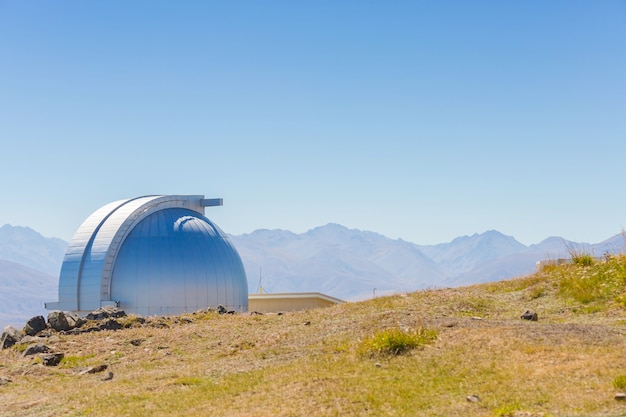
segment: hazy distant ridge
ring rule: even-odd
[[[247,274],[251,292],[256,292],[260,274],[263,288],[269,292],[290,291],[321,291],[344,299],[356,299],[371,296],[375,287],[378,293],[407,291],[431,287],[454,286],[500,280],[530,273],[536,269],[536,261],[569,257],[569,250],[583,250],[599,256],[606,252],[619,252],[624,250],[624,239],[620,234],[597,244],[571,242],[559,237],[550,237],[539,243],[527,246],[519,242],[514,238],[493,230],[470,236],[461,236],[448,243],[433,245],[419,245],[399,239],[393,240],[376,233],[351,229],[335,224],[328,224],[300,234],[282,230],[258,230],[252,233],[231,237],[242,257]]]
[[[68,243],[58,238],[46,238],[34,230],[28,227],[7,225],[0,227],[0,259],[3,259],[21,264],[30,268],[38,270],[50,275],[59,275],[61,264],[67,248]]]

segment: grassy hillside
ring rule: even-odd
[[[580,256],[575,264],[549,268],[529,277],[478,286],[423,291],[305,312],[258,315],[220,315],[210,312],[171,318],[152,318],[142,325],[133,317],[125,319],[126,329],[53,338],[48,344],[67,356],[58,367],[44,367],[37,358],[21,358],[22,345],[0,351],[0,383],[0,407],[0,416],[170,416],[174,415],[269,416],[618,416],[626,415],[626,403],[614,398],[626,386],[626,256],[612,257],[600,262]],[[103,373],[80,374],[86,367],[108,364]],[[539,313],[537,322],[519,319],[528,308]],[[101,380],[111,370],[113,379]]]

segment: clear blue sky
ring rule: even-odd
[[[247,233],[259,228],[279,228],[300,232],[332,222],[422,244],[447,242],[457,236],[496,229],[529,245],[554,235],[593,244],[620,232],[626,221],[626,1],[620,1],[302,1],[0,1],[0,224],[28,225],[44,235],[69,239],[86,216],[110,201],[147,194],[198,194],[224,198],[224,207],[207,209],[207,215],[229,234]]]

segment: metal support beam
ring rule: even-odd
[[[201,203],[203,207],[222,206],[223,206],[223,199],[221,198],[216,198],[212,199],[202,199]]]

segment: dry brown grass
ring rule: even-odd
[[[582,314],[577,304],[558,296],[558,285],[537,274],[528,278],[462,288],[431,290],[336,306],[331,308],[280,315],[189,315],[176,319],[153,319],[143,326],[78,335],[63,335],[52,346],[67,356],[59,367],[45,367],[32,358],[22,358],[18,349],[0,351],[0,376],[12,381],[0,387],[0,416],[136,416],[207,415],[230,416],[337,416],[341,415],[516,416],[626,416],[626,405],[614,399],[616,379],[626,374],[626,319],[623,308],[613,305],[593,314]],[[357,354],[361,342],[385,329],[433,329],[438,339],[404,354],[370,358]],[[78,375],[83,368],[106,363],[115,376],[109,381],[101,381],[103,374]],[[539,312],[539,322],[524,322],[518,317],[528,308]],[[478,394],[480,402],[468,402],[467,395]]]

